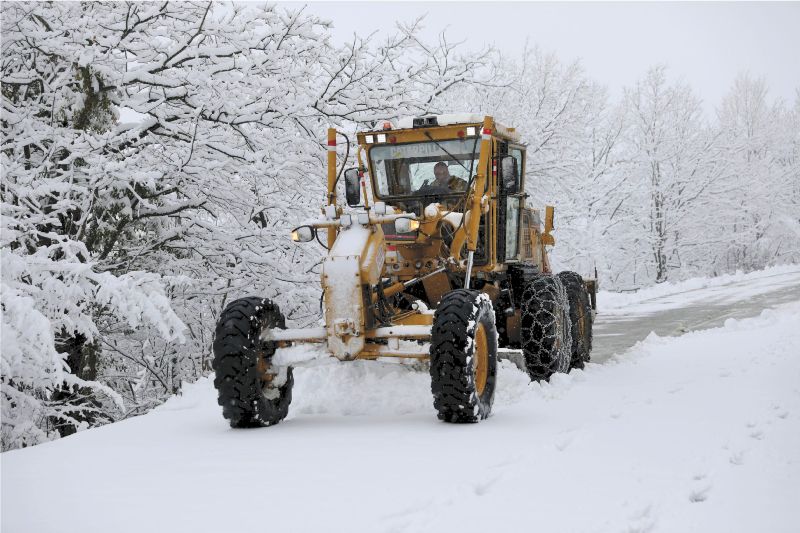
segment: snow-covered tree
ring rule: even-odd
[[[201,3],[86,2],[82,3],[3,3],[3,281],[11,287],[3,299],[4,323],[17,324],[22,317],[39,311],[43,330],[32,338],[54,348],[48,352],[27,349],[28,337],[20,337],[21,353],[39,353],[61,373],[41,369],[22,380],[16,359],[6,359],[4,328],[4,391],[12,386],[33,398],[101,411],[114,419],[142,412],[177,390],[182,380],[193,379],[209,370],[208,352],[216,316],[228,299],[252,293],[279,300],[289,321],[304,325],[317,320],[318,251],[290,243],[287,229],[318,208],[323,199],[326,126],[347,130],[401,113],[423,112],[434,96],[471,79],[488,52],[462,54],[444,38],[431,46],[418,39],[418,22],[399,26],[397,33],[380,43],[357,37],[347,46],[334,46],[328,35],[329,23],[300,10],[266,6]],[[124,408],[91,397],[91,390],[70,388],[72,378],[61,378],[66,360],[71,375],[110,384],[126,400]],[[4,394],[3,413],[17,412],[19,403]],[[172,342],[185,323],[186,345]],[[80,415],[70,422],[74,427],[96,419]],[[4,438],[4,448],[26,443]],[[47,434],[46,413],[37,427]]]
[[[797,111],[787,110],[782,102],[769,103],[766,81],[742,74],[735,81],[731,90],[718,109],[719,133],[725,149],[725,164],[730,177],[731,190],[727,200],[727,209],[721,212],[726,228],[727,243],[717,256],[717,265],[720,270],[742,269],[749,270],[788,260],[797,260],[800,255],[800,165],[798,159],[798,132]]]
[[[547,204],[555,205],[558,242],[553,254],[554,264],[559,267],[570,268],[592,275],[596,265],[605,276],[614,268],[616,249],[605,248],[607,233],[621,221],[619,206],[615,204],[617,196],[608,194],[620,187],[621,176],[614,172],[618,162],[620,138],[622,127],[622,114],[618,107],[609,103],[606,89],[589,80],[579,62],[564,64],[555,54],[546,52],[538,47],[526,47],[519,58],[498,56],[486,81],[465,86],[438,99],[437,103],[446,110],[458,111],[466,100],[471,103],[471,110],[490,114],[518,130],[527,144],[526,189],[531,196],[529,203],[539,208]]]
[[[654,67],[634,88],[626,90],[625,101],[628,118],[626,138],[629,164],[625,170],[630,187],[634,190],[631,205],[640,206],[637,222],[644,231],[641,243],[649,258],[640,263],[649,278],[658,283],[667,280],[671,269],[680,270],[684,265],[683,251],[694,246],[707,244],[704,238],[714,238],[716,234],[708,235],[705,224],[713,186],[722,176],[715,161],[717,157],[717,139],[703,123],[701,103],[688,86],[681,83],[669,85],[665,66]]]

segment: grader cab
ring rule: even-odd
[[[276,304],[259,296],[236,300],[225,308],[217,326],[214,343],[215,384],[224,415],[234,427],[271,425],[285,418],[291,398],[294,366],[314,364],[320,357],[334,357],[342,361],[391,358],[429,363],[434,405],[440,419],[450,422],[476,422],[490,415],[495,390],[499,347],[521,350],[520,364],[533,380],[546,380],[554,373],[582,367],[590,357],[596,283],[573,272],[552,273],[546,249],[553,244],[553,207],[547,206],[543,222],[540,211],[526,205],[525,148],[514,128],[505,127],[486,115],[437,115],[383,123],[379,130],[357,133],[357,169],[337,169],[337,130],[328,129],[328,196],[319,216],[292,230],[291,237],[296,243],[318,241],[327,247],[321,278],[325,314],[320,328],[288,329]],[[338,185],[343,175],[346,207],[337,196]]]

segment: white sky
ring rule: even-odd
[[[504,53],[513,53],[524,45],[526,38],[548,51],[555,51],[563,62],[580,58],[589,76],[609,87],[612,97],[620,94],[623,87],[631,85],[653,64],[667,63],[671,77],[687,81],[705,102],[708,110],[712,110],[727,92],[738,72],[744,71],[767,78],[771,96],[782,98],[793,105],[795,92],[800,86],[800,2],[770,3],[628,3],[458,2],[313,2],[307,4],[306,10],[334,22],[334,39],[349,40],[355,32],[365,35],[377,30],[379,37],[393,31],[395,20],[410,21],[426,12],[425,35],[433,37],[446,27],[453,40],[465,40],[465,46],[479,48],[485,43],[493,43]]]

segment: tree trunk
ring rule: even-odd
[[[58,345],[60,353],[64,354],[70,372],[82,380],[93,381],[97,379],[97,371],[98,355],[100,350],[98,344],[88,342],[85,336],[81,334],[66,335],[61,334]],[[68,405],[75,408],[64,412],[78,423],[85,422],[92,426],[97,425],[99,421],[110,421],[109,416],[97,411],[102,408],[100,401],[95,397],[91,388],[85,387],[70,386],[65,383],[51,395],[51,401],[57,404]],[[62,437],[76,433],[77,429],[75,424],[66,423],[63,419],[51,421]]]

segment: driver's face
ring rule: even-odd
[[[449,170],[445,167],[439,167],[434,169],[434,171],[435,177],[437,181],[441,181],[450,178]]]

